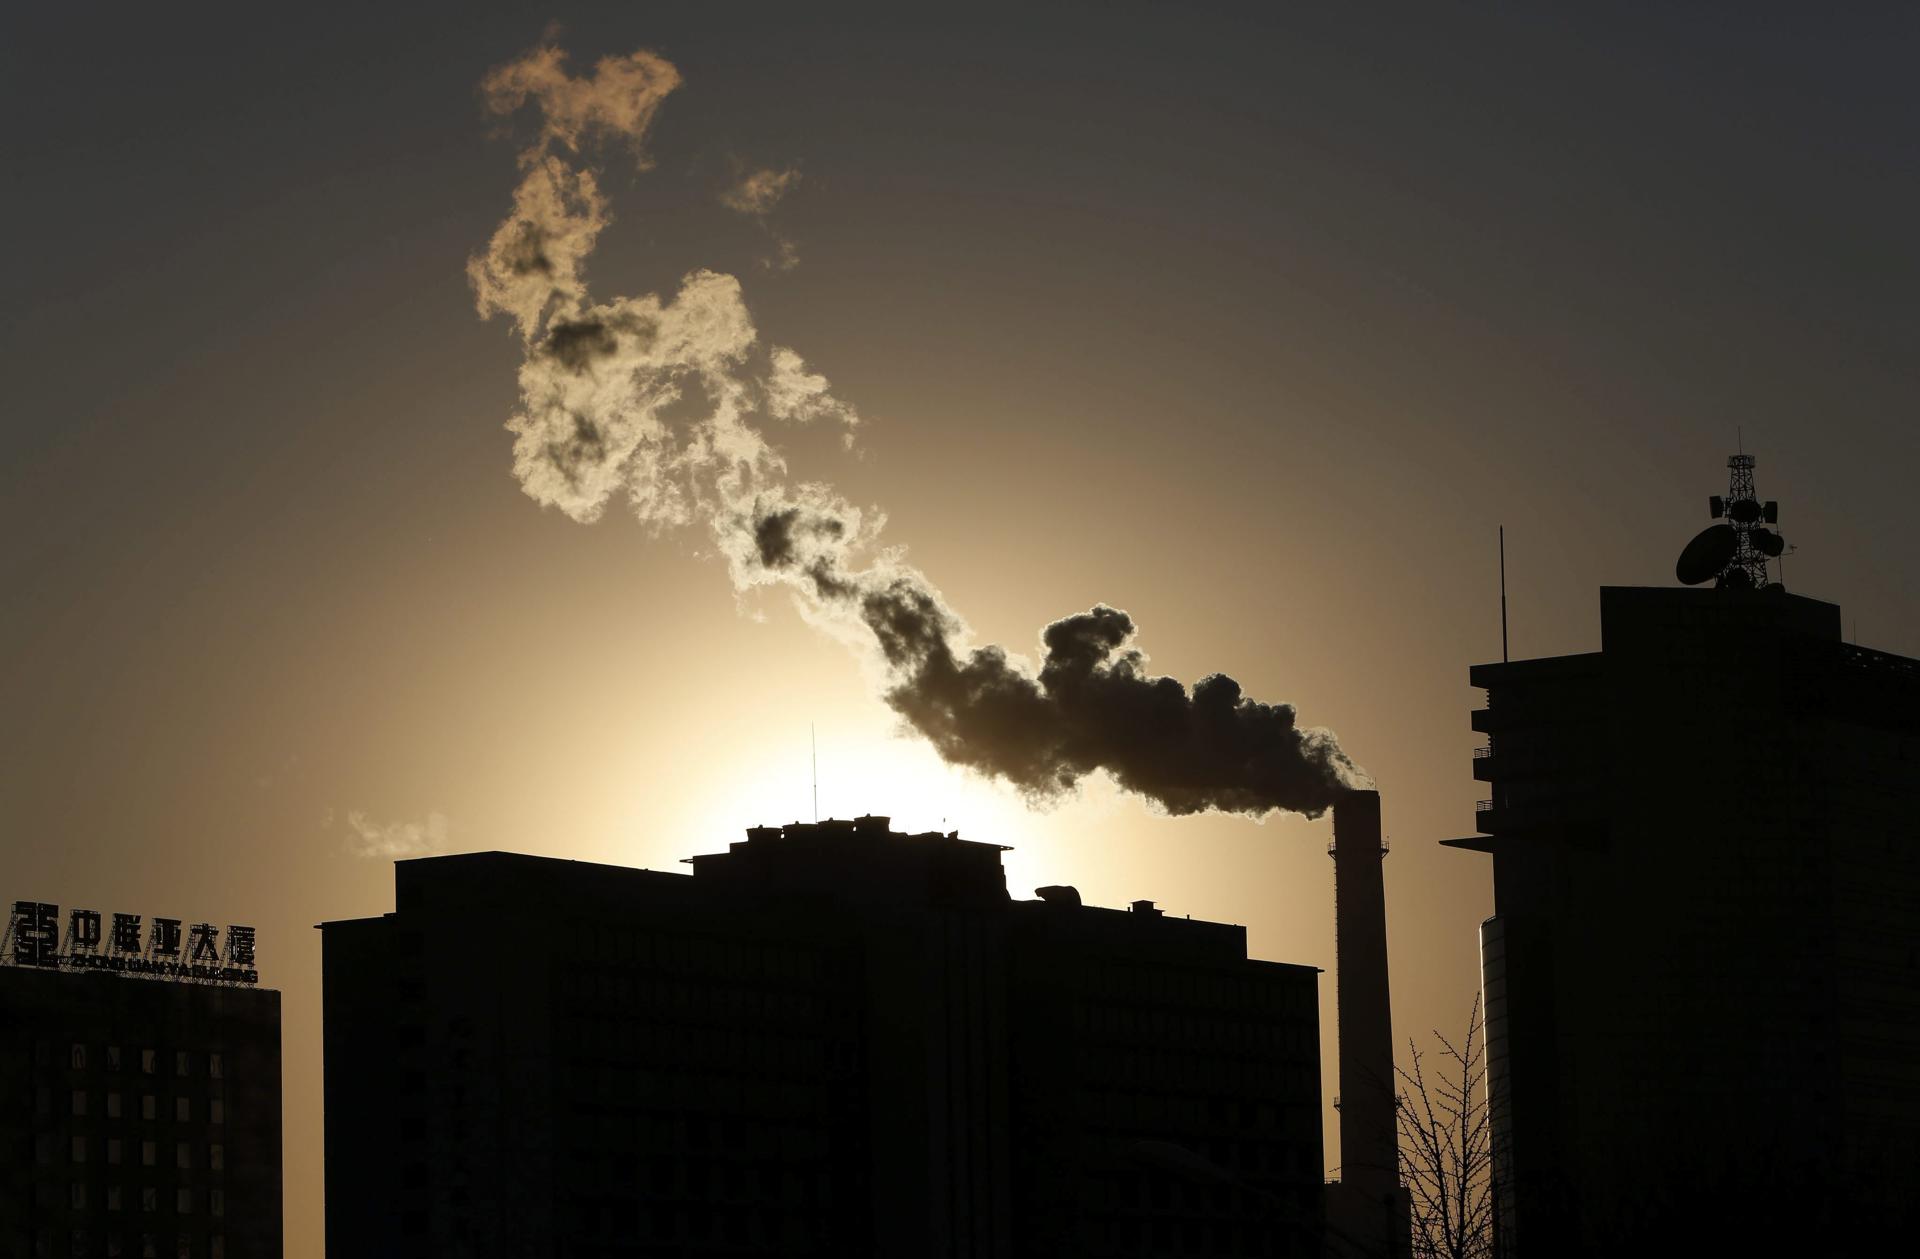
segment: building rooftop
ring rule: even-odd
[[[1134,900],[1126,909],[1083,905],[1076,889],[1062,886],[1037,889],[1034,899],[1014,899],[1007,890],[1001,858],[1010,846],[960,839],[958,832],[897,832],[885,815],[746,828],[745,837],[721,851],[684,858],[692,875],[675,872],[496,851],[396,860],[396,913],[457,904],[470,908],[496,905],[504,915],[530,899],[604,906],[610,902],[670,902],[694,910],[706,903],[717,913],[739,904],[739,898],[909,912],[958,909],[1005,913],[1013,927],[1063,939],[1082,938],[1122,952],[1159,952],[1170,958],[1245,956],[1245,927],[1166,913],[1150,900]],[[323,929],[367,920],[342,920],[319,924]]]

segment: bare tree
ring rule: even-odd
[[[1429,1078],[1422,1053],[1409,1038],[1410,1068],[1396,1068],[1406,1089],[1397,1098],[1402,1182],[1408,1198],[1412,1259],[1489,1259],[1493,1254],[1494,1201],[1492,1177],[1490,1104],[1487,1094],[1483,1019],[1479,996],[1475,996],[1463,1045],[1458,1047],[1436,1030],[1432,1033],[1445,1052],[1438,1071]]]

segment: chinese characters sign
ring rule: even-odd
[[[22,966],[76,970],[98,970],[150,977],[251,985],[258,982],[254,928],[240,925],[187,924],[178,919],[119,913],[107,915],[92,909],[73,909],[63,918],[58,905],[31,901],[15,901],[0,961]]]

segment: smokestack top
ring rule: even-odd
[[[1333,806],[1333,827],[1336,840],[1344,833],[1359,838],[1365,831],[1377,840],[1381,826],[1381,812],[1380,793],[1373,789],[1350,789],[1338,795]]]

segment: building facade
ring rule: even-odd
[[[1471,724],[1489,737],[1473,768],[1493,790],[1478,812],[1478,836],[1450,844],[1492,854],[1496,912],[1481,931],[1502,1247],[1513,1256],[1678,1252],[1689,1245],[1720,1251],[1764,1243],[1804,1253],[1864,1253],[1915,1225],[1920,1142],[1920,662],[1843,643],[1838,608],[1779,590],[1603,588],[1600,652],[1473,667],[1471,681],[1488,695]]]
[[[940,834],[900,835],[873,818],[752,830],[725,852],[691,858],[692,876],[494,853],[397,862],[395,913],[323,925],[328,1251],[351,1256],[865,1256],[1318,1255],[1320,1242],[1320,1100],[1315,969],[1248,960],[1243,928],[1166,916],[1144,901],[1125,911],[1083,906],[1070,888],[1020,902],[1007,896],[998,847]]]
[[[0,1245],[6,1259],[73,1259],[127,1256],[160,1259],[277,1259],[282,1253],[280,994],[270,990],[33,965],[0,965]]]

